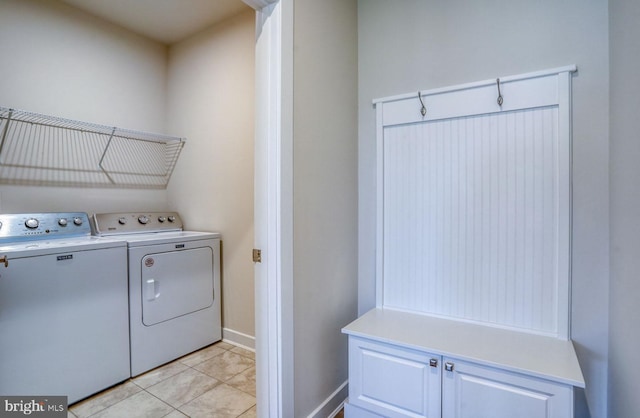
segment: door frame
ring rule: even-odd
[[[255,248],[260,249],[262,261],[255,264],[256,334],[256,378],[257,416],[261,418],[272,417],[293,417],[294,406],[293,347],[293,0],[242,0],[256,10],[256,83],[254,212],[255,232]]]

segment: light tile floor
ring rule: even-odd
[[[219,342],[113,387],[69,407],[69,418],[182,418],[186,417],[249,418],[256,418],[255,375],[255,356],[253,352],[224,342]]]

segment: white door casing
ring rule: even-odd
[[[256,10],[256,91],[254,212],[255,232],[255,248],[261,249],[261,262],[255,263],[257,411],[259,417],[291,417],[293,412],[293,330],[292,185],[292,75],[293,3],[289,0],[275,1],[243,0]]]

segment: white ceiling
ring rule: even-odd
[[[60,0],[65,3],[98,17],[161,43],[170,44],[180,41],[210,26],[250,8],[241,0]]]

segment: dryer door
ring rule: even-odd
[[[141,284],[142,308],[143,325],[149,326],[206,308],[213,304],[214,296],[213,252],[209,246],[199,248],[151,254],[146,255],[141,261],[142,280]]]

